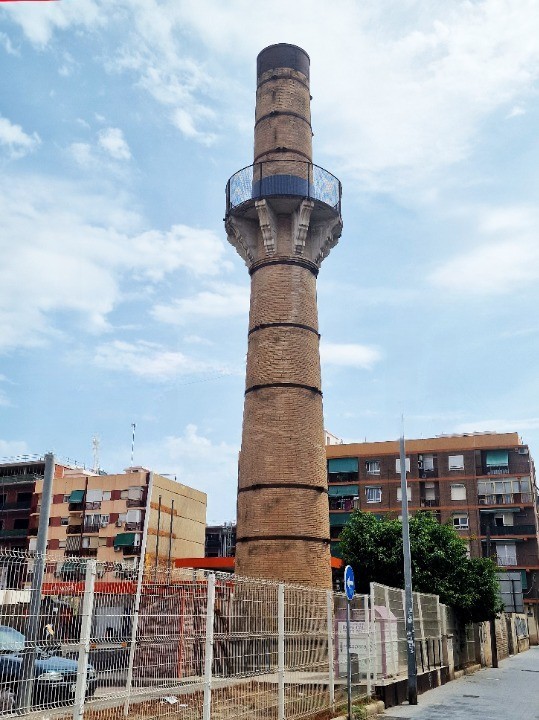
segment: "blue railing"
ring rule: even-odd
[[[286,160],[269,160],[245,167],[234,174],[227,183],[226,192],[227,213],[247,202],[257,199],[270,196],[296,196],[303,197],[324,203],[340,213],[341,193],[341,183],[336,177],[326,170],[309,162]]]

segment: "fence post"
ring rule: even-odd
[[[284,611],[285,587],[283,583],[279,583],[278,588],[278,720],[285,720],[285,622]]]
[[[369,609],[370,611],[370,626],[369,631],[371,646],[371,667],[373,680],[376,680],[378,664],[378,654],[376,626],[374,583],[370,583]]]
[[[215,594],[215,574],[210,572],[208,576],[207,591],[206,626],[205,649],[204,684],[203,715],[203,720],[210,720],[211,716],[211,695],[212,673],[214,642],[214,616]]]
[[[335,693],[334,670],[334,625],[333,618],[334,614],[333,605],[333,594],[331,590],[327,590],[327,626],[328,646],[329,690],[330,709],[334,712],[335,706]]]
[[[84,705],[86,696],[88,664],[94,600],[94,589],[97,564],[95,560],[87,560],[86,567],[84,593],[82,605],[82,616],[78,662],[78,670],[75,694],[75,703],[73,711],[73,720],[82,720],[84,713]]]

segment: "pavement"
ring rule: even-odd
[[[451,682],[422,694],[418,698],[418,706],[403,705],[387,709],[379,718],[386,720],[409,718],[416,720],[539,720],[539,645],[525,652],[500,661],[499,668],[485,669]]]

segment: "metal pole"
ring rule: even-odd
[[[212,673],[214,642],[214,616],[215,594],[215,574],[211,572],[208,576],[206,623],[205,652],[204,679],[203,716],[203,720],[211,720],[211,695]]]
[[[163,496],[159,495],[158,502],[157,525],[156,547],[154,569],[155,567],[154,577],[155,581],[157,577],[158,564],[159,560],[158,560],[160,540],[160,529],[161,509],[162,497]]]
[[[351,658],[350,649],[351,643],[350,632],[351,610],[351,601],[347,599],[346,637],[347,659],[347,702],[348,720],[353,720],[352,715],[352,679]]]
[[[372,651],[371,628],[371,620],[369,602],[369,595],[363,595],[367,632],[367,697],[371,698],[372,692]]]
[[[171,560],[172,542],[173,528],[174,506],[174,499],[172,499],[171,502],[170,527],[169,525],[169,540],[168,557],[168,561],[167,559],[169,577],[170,577],[171,567]]]
[[[417,705],[417,671],[415,641],[412,584],[411,559],[409,531],[408,502],[406,475],[406,460],[404,434],[400,439],[400,464],[402,511],[402,527],[404,562],[405,598],[405,611],[407,646],[408,684],[408,700],[410,705]]]
[[[133,616],[126,684],[126,698],[124,706],[124,715],[128,716],[130,702],[129,698],[132,684],[133,667],[138,627],[141,593],[144,575],[145,555],[146,550],[151,507],[151,499],[153,487],[153,472],[151,472],[148,483],[144,525],[141,547],[137,581],[137,585],[133,610]]]
[[[25,635],[25,648],[22,660],[17,700],[17,707],[20,712],[25,712],[29,710],[33,691],[36,648],[39,630],[42,588],[46,559],[46,552],[48,531],[53,485],[55,462],[53,453],[46,453],[45,458],[45,466],[37,538],[29,606],[29,612]]]
[[[134,459],[134,454],[135,436],[136,424],[132,422],[131,428],[132,426],[132,435],[131,456],[131,461],[130,466],[133,467]]]
[[[495,619],[489,619],[490,642],[492,663],[492,668],[498,668],[498,659],[496,635]],[[491,538],[491,523],[492,519],[489,512],[487,515],[486,538],[486,553],[488,558],[491,558],[492,549]]]
[[[278,588],[278,720],[285,720],[285,615],[284,611],[285,609],[285,587],[283,583],[279,583]]]
[[[329,689],[330,710],[334,711],[335,701],[335,689],[334,666],[335,661],[334,654],[334,632],[333,609],[333,594],[329,589],[327,592],[327,624],[328,646]]]
[[[97,564],[95,560],[88,560],[86,566],[84,594],[82,608],[82,619],[80,637],[80,643],[78,661],[78,670],[75,697],[75,704],[73,710],[73,720],[82,720],[84,713],[84,706],[86,694],[87,681],[88,661],[90,646],[91,630],[94,599],[94,589]]]

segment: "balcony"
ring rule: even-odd
[[[101,501],[91,501],[85,503],[85,509],[88,510],[100,510],[101,508]]]
[[[29,532],[29,528],[22,528],[20,529],[4,529],[0,530],[0,540],[4,538],[23,538],[28,536]]]
[[[123,555],[126,556],[140,556],[141,552],[141,546],[132,546],[130,547],[123,547]]]
[[[478,504],[483,505],[495,505],[518,504],[533,504],[532,493],[508,493],[506,494],[495,494],[480,496],[478,496]]]
[[[508,556],[500,557],[497,556],[493,558],[498,566],[517,566],[517,559],[516,555],[512,556]]]
[[[345,511],[350,512],[360,507],[358,498],[348,497],[350,498],[343,497],[338,498],[329,498],[329,510],[332,511],[341,510]]]
[[[426,508],[439,507],[440,505],[440,501],[439,497],[432,499],[420,498],[420,507]]]
[[[491,526],[490,531],[491,537],[500,536],[510,536],[531,535],[535,535],[536,532],[535,525],[531,524],[530,525],[498,526]],[[483,525],[481,527],[481,535],[487,535],[487,527]]]
[[[25,510],[30,511],[31,507],[31,500],[26,501],[8,503],[0,504],[0,512],[9,511],[16,511]]]
[[[79,552],[79,556],[82,557],[95,557],[97,556],[98,548],[81,548]]]
[[[81,534],[82,530],[82,525],[71,525],[71,524],[66,527],[66,533],[69,535],[74,535]]]
[[[101,527],[101,523],[85,523],[83,527],[83,533],[97,533],[100,531]]]
[[[235,173],[229,180],[226,187],[226,213],[248,203],[254,205],[255,200],[270,197],[286,197],[305,198],[322,203],[340,214],[341,196],[341,183],[336,177],[326,170],[307,161],[285,160],[270,160],[257,163],[244,168]]]
[[[143,523],[141,522],[126,522],[125,525],[125,530],[128,531],[142,531],[143,529]]]
[[[128,498],[126,501],[126,506],[129,508],[138,508],[145,507],[146,500],[146,496],[142,496],[139,498]]]
[[[0,486],[9,485],[34,484],[36,480],[42,480],[44,475],[38,474],[24,474],[0,476]]]
[[[509,474],[509,465],[500,465],[498,466],[486,466],[484,474],[489,475],[502,475]]]

